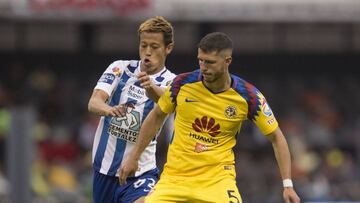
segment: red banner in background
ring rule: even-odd
[[[45,11],[55,11],[61,13],[62,11],[66,12],[70,11],[77,12],[77,11],[82,12],[106,10],[111,10],[121,15],[127,14],[130,12],[145,9],[150,7],[151,0],[29,0],[29,5],[33,10],[38,12]]]

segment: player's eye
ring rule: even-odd
[[[158,49],[160,47],[157,45],[152,45],[151,48],[154,49]]]
[[[198,59],[199,61],[199,63],[206,64],[212,64],[216,63],[216,61],[212,61],[200,59]]]

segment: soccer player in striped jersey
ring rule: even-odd
[[[122,186],[119,183],[118,174],[119,168],[122,162],[137,141],[139,132],[141,125],[148,114],[155,106],[158,99],[164,92],[167,85],[171,82],[175,75],[165,67],[166,56],[171,53],[174,45],[173,36],[173,27],[167,20],[160,16],[156,16],[147,20],[140,25],[138,30],[139,40],[139,48],[140,60],[118,60],[109,65],[98,81],[91,96],[88,106],[89,111],[101,116],[93,143],[93,166],[94,170],[93,191],[93,199],[95,203],[111,203],[120,202],[122,203],[143,202],[144,197],[153,187],[158,180],[159,171],[156,165],[155,155],[156,147],[156,132],[152,136],[153,138],[144,151],[138,161],[138,168],[132,176],[127,178],[127,184]]]
[[[236,184],[235,164],[233,148],[236,143],[236,135],[240,130],[243,120],[250,119],[272,143],[283,182],[283,197],[285,203],[299,203],[300,199],[293,188],[291,177],[291,163],[290,154],[286,140],[271,109],[262,93],[254,86],[229,72],[228,68],[232,60],[232,41],[225,33],[216,32],[206,35],[200,42],[198,48],[198,57],[200,69],[193,72],[178,75],[168,87],[165,92],[160,98],[156,107],[151,111],[141,127],[138,141],[127,158],[122,164],[120,171],[120,182],[123,184],[129,174],[137,169],[138,161],[148,143],[152,140],[152,136],[160,126],[167,114],[175,112],[174,134],[168,150],[167,161],[160,179],[153,191],[145,198],[145,202],[154,203],[177,202],[226,202],[241,203],[242,200]]]

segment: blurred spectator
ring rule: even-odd
[[[10,114],[7,107],[8,107],[8,97],[6,92],[1,83],[0,84],[0,199],[7,201],[8,193],[8,182],[6,178],[5,169],[5,162],[6,152],[5,154],[6,148],[6,139],[8,135],[10,126],[10,118],[11,120]]]
[[[10,125],[10,114],[7,108],[6,108],[8,104],[8,100],[7,95],[0,83],[0,173],[3,169],[3,165],[5,160],[4,161],[5,155],[5,140],[7,135],[9,131]]]
[[[43,141],[39,143],[39,147],[41,155],[44,159],[46,161],[50,163],[63,162],[70,165],[75,164],[75,161],[77,161],[79,153],[79,147],[76,141],[72,136],[66,126],[55,126],[52,131],[52,134],[48,138]]]
[[[86,114],[84,117],[83,122],[80,127],[78,139],[78,141],[82,151],[86,152],[92,149],[92,145],[93,143],[94,137],[97,127],[99,121],[99,117],[92,114]]]

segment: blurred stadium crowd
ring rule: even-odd
[[[293,176],[294,184],[303,202],[310,201],[360,201],[360,93],[360,75],[351,69],[340,67],[347,64],[346,57],[321,56],[319,60],[315,57],[278,57],[270,55],[266,57],[246,56],[234,56],[234,63],[231,67],[231,72],[238,74],[248,81],[256,85],[266,96],[288,140],[293,158]],[[31,190],[34,202],[45,203],[82,203],[91,202],[91,187],[92,181],[91,150],[94,133],[99,118],[87,112],[87,103],[93,88],[102,72],[116,56],[85,56],[69,55],[58,57],[48,54],[38,56],[8,57],[2,65],[0,79],[0,202],[10,202],[10,195],[7,165],[15,160],[8,160],[8,145],[6,144],[10,134],[11,118],[13,110],[22,106],[26,106],[34,110],[36,118],[31,133],[34,147],[31,162]],[[243,127],[235,148],[237,164],[237,177],[239,189],[245,203],[282,203],[282,188],[280,177],[270,143],[251,123],[247,122]],[[189,71],[196,67],[196,59],[192,56],[170,56],[168,67],[176,73]],[[161,169],[166,159],[167,137],[160,137],[158,148],[158,164]],[[360,63],[354,56],[351,67],[357,67]],[[332,68],[339,68],[333,72],[328,70]]]

